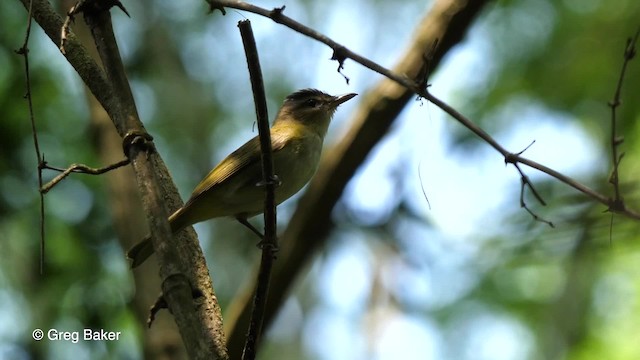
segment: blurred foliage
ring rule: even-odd
[[[639,359],[637,320],[640,316],[639,223],[613,216],[577,192],[545,177],[534,184],[550,205],[543,208],[528,194],[525,201],[542,217],[554,221],[555,230],[535,221],[517,206],[519,184],[507,189],[514,203],[488,215],[500,224],[498,229],[480,228],[466,239],[454,239],[439,230],[415,204],[424,197],[408,168],[414,155],[399,152],[390,164],[369,163],[382,169],[361,180],[380,185],[376,198],[389,193],[390,198],[366,209],[347,194],[336,210],[337,227],[329,245],[309,267],[268,335],[261,358],[570,359]],[[23,41],[27,13],[17,1],[0,1],[0,93],[0,269],[0,359],[141,358],[139,333],[144,331],[127,306],[135,289],[113,229],[102,177],[74,175],[46,196],[46,273],[39,275],[39,204],[36,165],[26,103],[22,58],[14,53]],[[610,118],[607,102],[611,100],[619,74],[625,42],[640,26],[640,1],[513,0],[495,2],[471,30],[468,42],[475,41],[478,61],[471,77],[458,77],[450,102],[492,134],[506,133],[531,106],[537,106],[585,129],[599,146],[592,151],[607,160]],[[249,84],[235,22],[248,14],[206,15],[203,2],[124,2],[133,18],[114,14],[114,24],[141,114],[184,197],[215,162],[252,135],[253,108],[248,100]],[[36,25],[30,42],[32,93],[41,148],[51,165],[62,166],[77,162],[98,166],[81,82]],[[266,20],[251,16],[260,47],[269,104],[272,115],[283,97],[295,88],[325,85],[324,79],[338,74],[321,72],[331,54],[329,50]],[[426,6],[410,0],[395,8],[380,0],[343,6],[362,11],[353,23],[362,25],[349,46],[390,66]],[[198,226],[223,310],[250,275],[256,256],[252,240],[231,221],[222,220]],[[618,113],[619,131],[625,138],[621,176],[625,198],[637,210],[640,145],[640,64],[636,58],[629,68]],[[304,1],[287,3],[287,14],[341,40],[340,30],[331,30],[340,20],[353,18],[334,3]],[[75,330],[89,327],[123,332],[123,341],[67,343],[31,340],[33,328]],[[450,125],[451,147],[471,157],[482,144],[466,130]],[[610,164],[600,163],[583,180],[603,193],[612,193],[606,179]],[[347,62],[347,68],[359,92],[379,78]],[[290,204],[279,210],[285,225]]]
[[[613,4],[600,1],[566,1],[499,1],[477,28],[485,36],[483,42],[486,52],[478,69],[486,78],[482,88],[464,92],[458,101],[467,114],[492,133],[518,121],[518,118],[495,119],[495,111],[510,101],[522,97],[531,103],[539,102],[552,111],[569,113],[591,132],[593,136],[605,146],[608,140],[609,123],[610,115],[607,103],[612,100],[622,64],[622,55],[627,41],[637,30],[640,5],[637,1],[620,0]],[[640,103],[632,100],[634,89],[640,81],[640,72],[631,70],[626,76],[624,92],[629,100],[619,110],[619,118],[629,120],[620,122],[620,132],[624,134],[635,133],[636,122],[632,120],[640,114]],[[461,140],[476,140],[464,131],[457,131]]]

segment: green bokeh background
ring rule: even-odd
[[[526,201],[538,214],[559,224],[554,230],[534,220],[518,206],[519,184],[516,177],[508,190],[514,200],[498,212],[486,214],[502,223],[498,229],[479,228],[461,247],[448,245],[448,236],[432,225],[428,212],[417,211],[413,199],[424,196],[403,186],[412,179],[390,167],[381,171],[403,190],[393,202],[363,214],[358,204],[345,199],[336,208],[337,227],[328,246],[300,279],[292,296],[296,315],[277,322],[268,334],[260,359],[395,358],[381,351],[378,336],[399,318],[416,326],[400,327],[416,344],[397,343],[404,358],[489,359],[497,346],[504,359],[640,359],[640,223],[604,212],[605,208],[553,179],[537,177],[535,185],[551,205],[541,208],[531,196]],[[132,359],[142,358],[141,332],[146,331],[127,307],[135,291],[122,249],[114,232],[103,176],[73,175],[45,197],[46,259],[44,275],[39,274],[39,204],[36,161],[27,108],[23,59],[13,52],[23,44],[27,12],[17,0],[0,1],[0,313],[0,358],[15,359],[105,358]],[[133,18],[113,10],[114,25],[140,114],[184,197],[213,164],[253,134],[249,83],[236,22],[246,16],[252,20],[259,45],[271,115],[283,97],[294,89],[342,81],[329,61],[331,50],[269,21],[245,14],[207,15],[204,2],[145,1],[124,3]],[[621,67],[625,41],[640,28],[640,2],[634,0],[497,1],[488,6],[469,32],[481,61],[478,78],[445,77],[457,81],[446,100],[492,134],[506,133],[519,122],[519,107],[535,105],[585,130],[593,144],[593,157],[600,160],[578,179],[606,194],[613,194],[607,180],[610,169],[609,137],[611,116],[607,103],[612,98]],[[34,23],[30,43],[32,95],[41,150],[49,163],[58,167],[77,162],[100,167],[82,83],[41,29]],[[354,3],[287,1],[287,14],[343,43],[390,68],[428,5],[414,0],[395,3],[362,0]],[[248,270],[258,257],[251,241],[231,241],[227,238],[246,237],[232,221],[220,220],[197,227],[223,310],[251,274]],[[630,207],[640,209],[638,183],[640,172],[640,64],[637,59],[629,66],[617,115],[625,154],[620,173],[624,197]],[[324,298],[323,274],[334,270],[336,256],[343,254],[367,255],[359,281],[366,285],[357,300],[344,293],[344,307]],[[71,347],[62,342],[32,341],[32,329],[81,329],[86,327],[121,330],[124,335],[119,342],[81,342]],[[470,157],[487,146],[451,120],[445,141],[454,153]],[[331,323],[355,323],[347,345],[316,329],[319,318]],[[381,77],[348,61],[346,71],[361,94]],[[335,118],[339,126],[348,126],[348,111]],[[280,211],[284,223],[293,206],[285,203]],[[255,3],[266,8],[283,4]],[[484,204],[455,204],[480,208]],[[431,115],[440,111],[429,104]],[[56,175],[45,171],[46,181]],[[412,289],[425,289],[418,297]]]

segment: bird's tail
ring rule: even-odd
[[[140,265],[150,257],[154,252],[154,248],[151,241],[151,237],[147,236],[141,241],[132,247],[127,253],[127,258],[132,260],[131,267],[133,269]],[[186,227],[189,225],[193,224],[187,216],[184,216],[185,211],[189,209],[189,207],[183,207],[174,212],[168,219],[173,234]]]

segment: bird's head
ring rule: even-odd
[[[358,95],[353,93],[337,96],[333,96],[316,89],[302,89],[287,96],[274,123],[285,121],[293,121],[300,122],[317,132],[320,136],[324,137],[328,128],[330,121],[338,106]]]

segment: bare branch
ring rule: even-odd
[[[81,173],[93,175],[99,175],[107,172],[121,167],[130,164],[129,159],[125,159],[105,167],[99,168],[92,168],[87,166],[83,164],[73,164],[69,167],[65,169],[58,168],[49,166],[46,162],[43,161],[42,168],[47,169],[58,171],[61,171],[61,173],[49,182],[43,186],[41,186],[40,191],[45,194],[50,191],[53,187],[65,178],[72,173]]]
[[[616,111],[621,102],[621,98],[622,86],[626,72],[627,67],[630,62],[636,55],[636,46],[640,33],[640,27],[634,37],[628,39],[623,56],[623,62],[613,99],[609,104],[611,111],[611,130],[610,139],[612,166],[612,171],[609,180],[613,187],[615,196],[610,207],[615,210],[624,209],[624,205],[619,186],[619,166],[624,154],[619,154],[618,149],[624,140],[622,136],[617,136],[617,128]]]
[[[274,174],[270,131],[264,87],[257,48],[249,20],[243,20],[238,23],[246,55],[255,104],[262,159],[262,171],[263,179],[261,185],[265,186],[265,196],[264,211],[265,231],[264,238],[261,242],[262,255],[254,297],[253,306],[242,358],[246,360],[255,360],[257,349],[261,336],[264,320],[271,273],[276,252],[278,248],[276,232],[276,219],[275,188],[278,181]]]
[[[24,62],[25,80],[26,92],[25,97],[27,101],[32,134],[37,159],[38,177],[38,185],[41,189],[43,183],[42,170],[42,165],[44,162],[43,156],[40,150],[34,113],[31,86],[29,59],[29,50],[28,45],[30,37],[33,14],[33,0],[28,3],[28,15],[27,28],[25,32],[25,38],[22,47],[15,52],[23,56]],[[45,247],[45,229],[44,224],[45,220],[44,203],[44,194],[40,191],[40,254],[39,269],[41,276],[44,271]]]
[[[555,227],[553,223],[542,218],[529,208],[526,203],[525,198],[525,191],[527,187],[531,190],[534,196],[542,205],[546,205],[546,204],[541,196],[537,191],[529,179],[524,173],[521,169],[518,164],[514,164],[521,176],[520,204],[520,206],[526,210],[533,218],[535,220],[546,224],[553,228]]]

